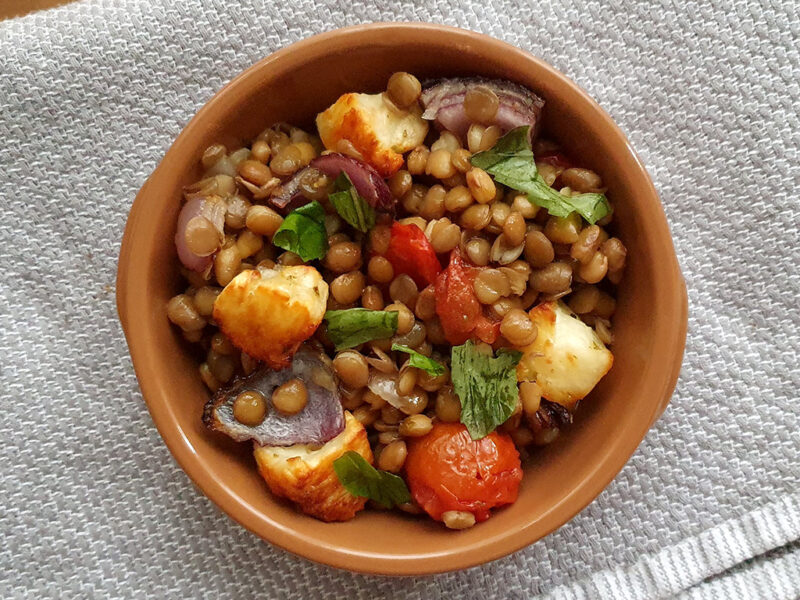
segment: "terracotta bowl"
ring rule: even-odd
[[[191,120],[137,196],[129,216],[121,248],[117,285],[118,309],[143,394],[157,428],[178,462],[202,491],[234,519],[265,540],[309,559],[346,569],[380,574],[421,574],[460,569],[495,559],[524,547],[560,527],[595,498],[618,473],[668,403],[680,369],[687,326],[687,296],[661,204],[647,173],[623,134],[604,111],[576,85],[548,65],[517,48],[473,32],[429,24],[376,24],[333,31],[304,40],[265,58],[230,82]],[[311,127],[314,116],[346,91],[382,91],[390,74],[403,69],[420,77],[475,75],[508,78],[531,88],[547,100],[543,123],[546,134],[562,143],[580,164],[600,172],[616,209],[615,231],[628,247],[628,262],[615,317],[615,366],[581,407],[573,426],[527,465],[518,501],[472,529],[453,533],[435,522],[392,513],[365,511],[348,523],[326,524],[303,515],[272,496],[257,473],[249,445],[234,443],[205,431],[200,419],[207,392],[198,376],[196,360],[165,316],[165,302],[182,289],[173,239],[182,187],[200,177],[199,159],[205,147],[218,141],[233,147],[246,143],[272,122],[281,120]]]

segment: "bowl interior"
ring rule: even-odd
[[[142,388],[155,421],[173,453],[195,482],[216,502],[243,525],[276,544],[319,561],[356,570],[387,573],[423,573],[465,567],[506,554],[556,529],[596,496],[624,464],[668,399],[676,378],[685,336],[685,294],[661,207],[649,179],[616,126],[579,89],[543,63],[507,45],[476,34],[441,27],[393,25],[351,29],[318,36],[272,55],[238,78],[202,110],[182,134],[136,200],[121,253],[119,285],[120,311]],[[575,424],[552,445],[536,452],[526,469],[518,501],[476,528],[454,534],[429,520],[368,511],[347,523],[324,524],[301,514],[271,495],[256,471],[250,448],[204,430],[199,417],[208,394],[197,374],[197,361],[165,318],[164,303],[182,288],[172,239],[183,186],[200,177],[199,158],[205,146],[219,141],[232,148],[247,142],[275,120],[311,126],[315,115],[346,91],[381,91],[390,73],[403,69],[423,78],[467,74],[509,78],[532,88],[546,99],[544,126],[546,134],[560,142],[580,164],[601,173],[616,211],[614,230],[629,249],[626,275],[619,292],[615,329],[615,366],[578,411]]]

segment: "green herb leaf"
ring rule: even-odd
[[[574,211],[578,212],[585,220],[592,224],[606,216],[612,211],[604,194],[586,193],[573,196],[565,196],[548,185],[537,170],[530,142],[530,126],[523,126],[512,130],[498,140],[494,147],[486,151],[478,153],[471,158],[471,164],[489,173],[497,182],[527,194],[529,201],[547,210],[549,214],[558,217],[565,217]]]
[[[273,244],[283,249],[296,253],[305,261],[323,258],[328,248],[326,231],[324,225],[325,212],[321,204],[317,200],[296,209],[288,214],[279,228],[273,236]]]
[[[334,182],[334,191],[328,196],[335,209],[344,220],[359,231],[366,233],[375,225],[375,211],[357,192],[348,175],[343,170]]]
[[[334,469],[339,480],[348,491],[355,496],[371,499],[386,508],[409,502],[411,498],[409,491],[403,479],[396,475],[376,469],[367,462],[360,454],[354,451],[349,451],[333,462]]]
[[[365,342],[377,339],[385,339],[395,334],[398,322],[398,313],[394,311],[376,311],[363,308],[352,308],[354,309],[327,311],[323,317],[327,322],[327,335],[334,344],[337,351],[353,347]]]
[[[451,376],[455,392],[459,398],[462,406],[461,421],[467,428],[473,440],[485,437],[510,417],[516,405],[518,396],[516,366],[523,355],[519,351],[500,349],[494,359],[491,352],[483,353],[472,341],[467,341],[464,345],[452,347]]]
[[[398,351],[406,353],[410,355],[409,364],[413,367],[423,370],[430,375],[435,377],[441,375],[445,372],[445,366],[437,361],[430,358],[406,346],[397,344],[393,344],[391,348],[394,351]]]

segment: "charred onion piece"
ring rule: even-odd
[[[296,444],[323,444],[344,430],[345,421],[335,381],[329,363],[324,361],[319,353],[303,346],[295,356],[291,366],[278,372],[263,366],[249,375],[235,379],[232,384],[217,391],[206,405],[203,417],[204,424],[212,430],[223,432],[238,441],[253,440],[260,445],[285,446]],[[271,397],[273,390],[293,378],[299,378],[304,382],[308,391],[308,402],[303,410],[293,415],[283,415],[272,406]],[[233,415],[233,404],[238,394],[250,390],[259,391],[268,401],[269,407],[265,418],[259,425],[252,427],[238,422]]]
[[[483,86],[492,90],[499,98],[499,107],[492,123],[506,132],[520,126],[531,125],[532,136],[536,136],[544,100],[523,86],[506,80],[478,78],[451,78],[437,81],[423,90],[420,101],[424,109],[423,119],[434,120],[439,128],[447,130],[460,137],[464,142],[471,122],[464,109],[464,99],[469,88],[475,86]]]
[[[181,262],[188,269],[198,272],[203,272],[209,269],[213,260],[212,253],[201,255],[196,254],[188,247],[186,239],[186,230],[193,218],[205,218],[218,233],[220,244],[224,238],[224,232],[226,205],[218,196],[209,196],[207,197],[196,197],[186,201],[179,214],[175,237],[175,242],[178,255]]]
[[[560,428],[568,424],[572,423],[573,416],[569,409],[557,403],[542,399],[538,410],[527,418],[529,427],[535,434],[547,429]]]

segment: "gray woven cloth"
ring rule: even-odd
[[[721,0],[586,1],[441,0],[411,3],[334,0],[283,2],[214,0],[90,0],[0,24],[0,410],[0,597],[341,598],[528,598],[540,593],[555,598],[800,598],[800,401],[800,305],[800,203],[797,192],[800,187],[800,19],[797,2]],[[465,572],[402,580],[357,575],[316,565],[264,544],[223,515],[193,485],[168,454],[144,406],[115,314],[114,283],[119,242],[133,196],[189,118],[232,76],[277,48],[326,29],[377,20],[421,20],[446,23],[489,33],[544,58],[586,88],[625,130],[651,172],[664,203],[689,289],[691,315],[685,363],[673,402],[626,467],[597,500],[558,532],[514,555]]]

